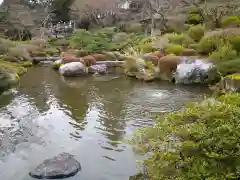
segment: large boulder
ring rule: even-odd
[[[5,69],[6,68],[0,67],[0,94],[5,91],[9,89],[13,86],[17,84],[18,84],[19,80],[19,79],[18,75],[10,72]]]
[[[94,73],[102,74],[106,74],[107,72],[107,68],[106,64],[101,64],[97,65],[93,65],[88,68],[88,73],[89,73],[96,74]]]
[[[203,60],[194,58],[190,58],[182,57],[181,62],[182,63],[178,64],[176,71],[174,75],[175,79],[175,83],[184,84],[207,84],[212,82],[218,75],[217,71],[214,65],[210,62],[206,60]]]
[[[29,173],[30,176],[35,178],[42,179],[54,179],[67,178],[73,176],[79,171],[81,170],[81,166],[79,162],[78,161],[74,159],[73,155],[71,155],[67,153],[62,153],[50,159],[48,159],[44,161],[33,170]]]
[[[85,75],[87,74],[86,67],[80,62],[72,62],[65,64],[60,67],[59,70],[59,71],[62,76],[66,76],[71,77]]]

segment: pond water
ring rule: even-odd
[[[82,164],[82,171],[75,176],[67,179],[72,180],[128,180],[129,176],[136,174],[136,156],[130,146],[122,142],[123,139],[130,136],[136,128],[154,123],[152,120],[158,113],[172,111],[181,108],[186,101],[195,101],[200,95],[209,94],[209,92],[206,88],[194,86],[178,86],[167,83],[144,83],[120,76],[114,75],[95,77],[65,79],[61,77],[49,67],[37,67],[30,70],[28,73],[21,77],[21,84],[17,89],[0,97],[0,176],[2,180],[32,180],[28,173],[31,169],[46,159],[55,156],[62,152],[67,152],[74,155],[77,160]]]

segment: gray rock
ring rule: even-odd
[[[217,71],[216,74],[211,73],[214,72],[215,67],[212,63],[205,60],[197,59],[186,58],[184,57],[181,62],[177,67],[176,71],[174,74],[175,82],[178,84],[204,84],[209,83],[209,82],[214,80],[214,75],[218,76],[217,75]]]
[[[100,64],[98,65],[93,65],[88,68],[88,72],[94,74],[95,73],[102,74],[106,74],[107,72],[107,68],[106,64]]]
[[[28,174],[32,177],[39,179],[54,179],[67,178],[73,176],[79,171],[81,170],[81,166],[79,162],[72,157],[74,156],[67,153],[62,153],[57,156],[53,157],[55,158],[45,160],[32,171]]]
[[[85,75],[87,74],[85,66],[80,62],[72,62],[65,64],[60,67],[59,70],[59,71],[62,76],[75,77],[73,76]]]

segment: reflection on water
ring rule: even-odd
[[[130,146],[121,142],[123,138],[129,135],[138,127],[153,123],[151,115],[155,113],[172,111],[181,107],[185,101],[190,101],[195,99],[201,94],[208,93],[205,88],[195,87],[181,87],[165,83],[155,84],[146,84],[139,82],[130,80],[125,77],[108,76],[66,79],[61,77],[49,67],[37,67],[28,72],[21,80],[21,84],[17,91],[10,92],[0,98],[0,177],[4,180],[21,180],[32,180],[28,174],[29,170],[45,159],[63,152],[67,152],[75,155],[77,160],[79,160],[83,168],[76,176],[68,179],[75,180],[83,179],[86,180],[127,180],[129,176],[134,174],[136,170],[135,156]]]

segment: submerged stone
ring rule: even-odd
[[[81,170],[81,166],[79,162],[73,158],[73,155],[66,153],[62,153],[50,159],[45,160],[32,171],[28,174],[32,177],[39,179],[56,179],[67,178],[73,176],[79,171]]]

